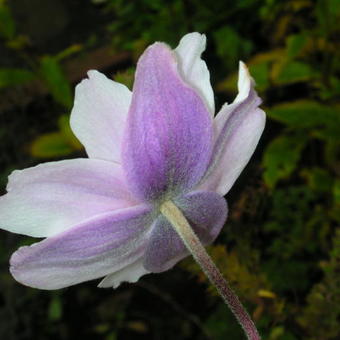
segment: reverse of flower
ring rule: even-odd
[[[265,113],[258,107],[261,101],[254,89],[254,83],[243,63],[239,65],[238,95],[231,104],[224,104],[215,117],[214,96],[207,67],[201,56],[206,44],[206,37],[198,33],[191,33],[184,36],[175,50],[165,44],[157,42],[147,48],[138,61],[132,93],[126,86],[109,79],[98,71],[89,71],[88,76],[76,88],[74,105],[70,121],[73,132],[84,146],[88,157],[47,163],[12,173],[9,178],[6,195],[0,198],[0,227],[11,232],[45,239],[32,245],[19,248],[10,259],[10,271],[16,280],[27,286],[48,290],[61,288],[100,278],[99,287],[118,287],[123,281],[136,282],[143,274],[165,272],[191,252],[212,281],[223,294],[225,282],[221,283],[221,277],[212,273],[216,269],[201,244],[209,245],[216,239],[227,218],[227,205],[224,198],[247,163],[254,151],[265,125]],[[255,331],[245,329],[249,339],[260,339]],[[242,311],[235,310],[236,317],[240,320]]]

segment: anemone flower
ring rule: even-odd
[[[261,102],[254,89],[254,84],[243,62],[239,65],[238,95],[232,104],[224,104],[214,119],[214,96],[207,67],[201,56],[206,44],[206,37],[198,33],[184,35],[176,49],[172,50],[164,43],[155,43],[146,49],[138,61],[132,93],[126,86],[109,79],[97,71],[88,71],[88,77],[76,87],[74,106],[71,115],[72,130],[85,148],[88,157],[47,163],[12,173],[9,178],[6,195],[0,198],[1,228],[12,232],[46,239],[32,245],[19,248],[10,259],[10,271],[15,279],[23,284],[40,289],[57,289],[104,277],[98,287],[117,287],[123,281],[136,282],[143,274],[165,272],[191,252],[212,280],[211,261],[203,257],[204,245],[210,245],[218,235],[227,218],[227,204],[223,197],[229,190],[252,155],[264,128],[266,114],[258,107]],[[218,285],[219,278],[214,277],[217,288],[223,291]]]

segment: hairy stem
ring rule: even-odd
[[[208,254],[181,211],[179,209],[172,201],[166,201],[161,206],[160,211],[165,216],[175,229],[194,258],[201,267],[211,282],[216,288],[221,296],[229,307],[242,327],[248,339],[249,340],[260,340],[259,334],[252,320],[240,301],[220,272]]]

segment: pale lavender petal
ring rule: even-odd
[[[129,265],[125,267],[120,270],[110,274],[103,279],[98,285],[98,287],[103,288],[117,288],[121,283],[126,282],[134,283],[138,281],[140,277],[146,274],[151,273],[145,269],[143,263],[143,257],[140,257],[139,259]]]
[[[200,97],[194,90],[184,83],[179,75],[174,54],[166,45],[157,42],[145,51],[138,63],[132,101],[129,113],[123,149],[123,163],[131,188],[136,195],[143,199],[151,200],[170,193],[174,195],[190,188],[198,182],[206,170],[211,155],[212,137],[212,124],[210,115]]]
[[[212,161],[206,175],[198,187],[199,190],[208,190],[215,191],[221,195],[225,195],[230,189],[248,162],[256,147],[265,125],[265,114],[259,107],[261,101],[254,89],[254,83],[245,65],[240,62],[240,69],[238,86],[240,92],[232,104],[223,106],[214,121],[215,135],[215,142]]]
[[[201,55],[204,51],[206,46],[206,35],[195,32],[184,35],[175,51],[178,57],[179,63],[179,68],[184,80],[191,86],[197,90],[206,104],[212,116],[214,115],[215,106],[214,105],[214,94],[210,82],[210,74],[205,62],[201,59]]]
[[[67,231],[30,246],[22,247],[12,255],[10,262],[10,270],[15,279],[21,283],[35,288],[46,289],[58,289],[101,277],[130,265],[140,258],[145,249],[152,217],[150,213],[151,208],[145,205],[141,205],[131,208],[98,216],[74,227]]]
[[[131,91],[125,86],[109,79],[104,75],[97,71],[92,70],[88,72],[88,79],[84,79],[76,88],[74,106],[72,110],[70,122],[72,130],[80,141],[85,147],[87,153],[90,158],[94,158],[120,162],[120,155],[122,138],[131,99]]]
[[[177,205],[182,211],[193,229],[204,245],[211,244],[217,237],[226,220],[227,214],[227,204],[223,197],[213,192],[193,192],[175,201]],[[161,215],[157,219],[152,226],[152,230],[145,255],[144,266],[147,270],[154,272],[161,272],[169,269],[175,265],[181,259],[189,255],[187,249],[178,235],[166,218]]]
[[[8,193],[0,198],[0,228],[13,232],[36,237],[48,237],[64,231],[72,226],[98,214],[128,207],[137,204],[127,189],[121,166],[115,163],[91,159],[76,159],[46,163],[20,171],[14,171],[10,176],[7,188]]]

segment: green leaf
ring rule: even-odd
[[[333,195],[335,203],[338,205],[340,204],[340,179],[336,179],[336,180],[333,187]]]
[[[216,340],[235,339],[242,339],[242,331],[237,323],[233,322],[233,316],[231,312],[225,309],[223,305],[219,304],[215,310],[211,313],[209,315],[208,319],[204,322],[203,326],[208,331],[212,338]]]
[[[66,114],[60,117],[58,123],[58,127],[59,125],[60,132],[64,137],[67,142],[76,152],[76,150],[80,150],[84,147],[82,145],[76,137],[71,129],[70,124],[70,116]]]
[[[19,85],[30,81],[34,79],[35,76],[34,73],[27,70],[19,69],[0,69],[0,89],[3,88],[11,86]]]
[[[12,40],[15,36],[15,32],[16,28],[15,26],[15,22],[8,7],[4,4],[0,2],[0,35],[4,38],[8,40]]]
[[[217,53],[223,60],[227,67],[232,68],[236,65],[241,55],[245,58],[251,51],[253,46],[251,42],[245,39],[239,35],[237,31],[227,25],[218,30],[214,33],[214,37],[217,49]]]
[[[53,321],[57,321],[61,319],[62,315],[62,303],[60,298],[59,295],[54,295],[56,296],[53,296],[51,301],[50,302],[48,313],[49,320]]]
[[[70,84],[66,78],[56,57],[47,56],[42,58],[41,63],[41,74],[54,99],[59,103],[64,106],[68,109],[71,109],[73,100],[72,92]]]
[[[313,101],[302,100],[293,102],[280,104],[271,108],[267,112],[269,117],[287,125],[291,127],[300,128],[327,128],[330,132],[336,129],[339,133],[340,121],[340,112],[339,108],[335,107],[326,106]]]
[[[307,34],[304,32],[297,34],[291,35],[287,38],[286,43],[286,53],[288,57],[292,59],[299,55],[302,50],[305,46],[308,40],[307,39]]]
[[[284,135],[277,138],[272,141],[267,148],[264,154],[263,163],[265,169],[264,176],[264,180],[266,184],[270,188],[274,188],[278,181],[281,179],[287,178],[295,169],[300,158],[300,155],[304,146],[306,142],[306,136],[303,135],[289,136]]]
[[[114,80],[125,85],[131,90],[133,86],[134,77],[135,69],[134,67],[131,67],[123,71],[117,72],[114,77]]]
[[[48,133],[43,135],[39,137],[32,143],[30,152],[32,156],[38,158],[51,158],[65,156],[71,154],[74,150],[65,137],[62,132],[54,132]]]
[[[322,168],[315,167],[313,168],[309,168],[305,169],[302,171],[302,175],[307,179],[308,186],[314,191],[323,192],[330,192],[332,188],[333,183],[333,179],[329,172],[326,170]]]
[[[279,85],[284,85],[303,81],[307,81],[312,79],[318,76],[318,73],[309,65],[305,63],[297,61],[288,61],[283,64],[280,68],[280,70],[277,75],[274,76],[273,79],[274,82]]]
[[[60,61],[73,55],[81,51],[83,47],[82,46],[81,44],[74,44],[70,46],[58,53],[55,57],[57,61]]]
[[[256,83],[256,87],[259,91],[264,90],[268,88],[270,84],[269,81],[269,62],[265,62],[263,63],[255,64],[250,66],[250,72]]]

